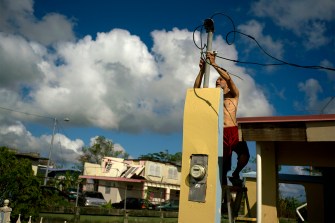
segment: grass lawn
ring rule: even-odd
[[[77,223],[124,223],[124,217],[122,216],[108,216],[88,215],[81,215],[80,218],[80,222]],[[43,222],[52,223],[64,223],[65,220],[68,223],[74,223],[74,215],[70,214],[57,214],[45,213],[41,213],[39,217],[43,217]],[[128,223],[178,223],[178,218],[167,218],[161,219],[158,217],[137,217],[129,216],[128,219]],[[291,223],[296,222],[296,219],[279,218],[279,222],[282,223]],[[229,219],[225,216],[221,218],[221,223],[229,223]]]

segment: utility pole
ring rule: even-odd
[[[213,51],[212,50],[212,42],[214,30],[214,21],[211,19],[206,19],[204,22],[204,26],[208,34],[207,39],[207,52]],[[206,59],[205,70],[204,81],[203,86],[204,88],[208,88],[209,82],[210,67],[210,63],[209,59]]]
[[[49,167],[50,163],[51,155],[52,152],[54,139],[55,131],[57,120],[58,119],[54,118],[54,123],[52,135],[51,142],[50,146],[48,159],[47,163],[45,176],[44,181],[44,186],[46,186],[48,175]]]
[[[49,168],[51,157],[54,141],[55,131],[57,123],[57,121],[56,116],[54,119],[53,117],[54,123],[52,135],[50,147],[48,158],[46,169],[46,171],[44,181],[44,186],[46,186],[48,175]],[[65,123],[66,122],[68,122],[71,120],[68,118],[64,118]]]

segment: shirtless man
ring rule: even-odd
[[[232,151],[236,152],[237,156],[237,166],[232,175],[229,179],[234,186],[242,186],[242,181],[239,176],[239,174],[243,168],[247,165],[250,157],[249,152],[247,145],[245,141],[239,141],[238,134],[238,127],[236,117],[239,98],[239,91],[235,84],[226,70],[217,65],[215,61],[215,54],[207,52],[207,57],[212,65],[220,75],[216,81],[216,87],[220,87],[223,89],[224,97],[224,145],[223,154],[222,181],[223,185],[227,185],[227,173],[231,168],[231,163]],[[202,58],[199,64],[200,70],[198,74],[194,84],[194,88],[200,88],[203,77],[205,70],[205,62]]]

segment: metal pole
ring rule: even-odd
[[[48,159],[47,163],[45,176],[44,181],[44,186],[46,186],[48,174],[50,162],[52,150],[53,148],[53,144],[55,131],[57,120],[58,119],[54,118],[54,125],[52,135],[50,147]]]
[[[208,34],[207,41],[207,52],[211,52],[212,50],[212,43],[214,28],[214,21],[211,19],[206,19],[204,22],[204,26]],[[209,59],[206,59],[205,69],[204,82],[203,86],[204,88],[208,88],[209,84],[210,65],[210,63]]]
[[[124,193],[125,197],[124,202],[125,200],[124,205],[124,209],[126,212],[126,208],[127,196],[127,184],[125,187],[125,192]]]
[[[76,207],[78,207],[78,203],[79,191],[79,186],[80,182],[78,180],[77,185],[76,198],[75,208]]]
[[[257,217],[257,223],[261,223],[262,221],[262,164],[261,149],[261,145],[258,143],[256,143],[256,183],[256,197],[257,203],[256,207]]]

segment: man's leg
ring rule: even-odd
[[[237,165],[235,170],[233,171],[232,176],[234,178],[239,179],[239,174],[246,165],[247,165],[250,158],[250,156],[247,144],[245,141],[241,141],[236,145],[236,149],[234,150],[237,154]]]
[[[227,199],[226,186],[228,185],[227,178],[227,174],[229,170],[226,168],[228,167],[223,164],[222,173],[222,201],[221,212],[222,214],[226,214],[228,210],[227,203],[228,203]]]
[[[225,144],[224,146],[223,153],[222,172],[222,202],[221,213],[227,213],[228,209],[227,204],[228,203],[227,199],[226,186],[228,185],[227,178],[227,174],[229,170],[230,172],[231,166],[231,159],[232,149],[229,145]]]

